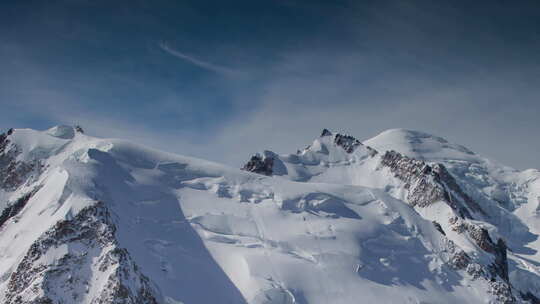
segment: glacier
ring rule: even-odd
[[[540,303],[540,227],[538,213],[540,202],[540,171],[533,169],[521,171],[507,167],[439,137],[418,131],[391,129],[365,141],[325,129],[310,145],[292,154],[277,154],[271,151],[263,151],[253,156],[242,170],[204,160],[163,152],[123,140],[91,137],[71,126],[57,126],[48,130],[12,129],[0,136],[0,299],[3,303],[140,303],[186,304],[199,303],[300,304],[373,302],[378,303]]]

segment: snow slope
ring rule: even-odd
[[[410,157],[424,160],[428,162],[444,164],[466,190],[478,201],[485,202],[486,208],[500,207],[499,211],[495,210],[488,220],[495,224],[500,232],[506,235],[506,239],[514,245],[509,247],[520,259],[515,262],[517,267],[522,267],[532,270],[537,276],[540,257],[540,219],[538,211],[540,207],[540,171],[533,169],[519,171],[501,164],[477,154],[462,146],[451,143],[442,138],[421,132],[401,129],[393,129],[384,132],[364,143],[381,151],[394,150]],[[538,284],[521,281],[519,284],[532,285],[538,290]],[[517,273],[513,273],[517,277],[521,276]]]
[[[402,134],[381,135],[363,144],[351,137],[327,132],[298,154],[279,155],[266,150],[260,158],[272,158],[269,175],[247,172],[198,159],[165,153],[121,140],[89,137],[69,126],[59,126],[45,131],[15,129],[0,137],[0,184],[3,213],[0,218],[0,300],[4,303],[261,303],[270,304],[293,303],[309,304],[324,303],[523,303],[540,296],[536,249],[535,203],[537,171],[520,172],[494,165],[458,145],[429,143],[426,152],[410,145]],[[471,181],[469,171],[459,174],[465,166],[457,161],[485,167],[486,176],[493,179],[493,185],[481,187]],[[500,186],[511,198],[519,196],[509,184],[520,181],[519,194],[532,200],[501,200],[491,188]],[[387,149],[399,150],[403,155],[384,153]]]

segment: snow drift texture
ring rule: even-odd
[[[540,223],[538,216],[540,201],[540,173],[536,170],[517,171],[482,157],[467,149],[438,137],[416,131],[390,130],[364,142],[325,130],[311,145],[295,154],[281,155],[265,151],[250,158],[243,171],[198,159],[165,153],[120,140],[95,138],[84,135],[79,127],[58,126],[45,131],[22,129],[10,130],[0,136],[0,303],[131,303],[196,304],[201,303],[306,304],[329,303],[539,303],[540,293]]]

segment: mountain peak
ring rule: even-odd
[[[76,132],[76,128],[71,126],[65,125],[60,125],[50,128],[44,132],[54,137],[60,138],[63,139],[71,139],[75,137]]]
[[[323,130],[320,137],[331,136],[332,134],[332,132],[325,128],[324,130],[323,128]]]
[[[42,303],[55,301],[112,304],[124,299],[131,303],[242,303],[246,304],[295,303],[348,303],[360,297],[372,302],[398,302],[405,297],[423,302],[453,303],[527,303],[540,297],[540,280],[535,267],[540,259],[537,222],[539,189],[534,172],[516,173],[464,162],[430,162],[407,156],[400,151],[424,157],[441,157],[444,153],[480,158],[439,137],[422,132],[402,129],[389,130],[368,141],[380,149],[378,153],[352,136],[326,130],[300,153],[279,155],[267,150],[253,156],[242,170],[266,175],[257,175],[189,157],[164,153],[121,140],[95,138],[78,134],[76,127],[58,126],[44,131],[20,129],[0,135],[0,252],[4,258],[0,264],[0,303]]]
[[[357,147],[363,145],[360,141],[351,135],[338,133],[334,133],[329,130],[325,128],[322,132],[319,138],[317,138],[313,144],[306,149],[310,149],[314,147],[319,147],[323,149],[324,151],[328,150],[328,147],[322,147],[331,144],[335,145],[342,148],[343,150],[349,154],[353,152]]]
[[[478,159],[474,152],[463,146],[452,143],[441,137],[434,135],[425,132],[407,129],[389,129],[370,139],[363,142],[381,152],[393,150],[401,153],[409,157],[431,161],[454,160],[463,160],[477,163]]]

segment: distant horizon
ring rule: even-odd
[[[418,130],[403,128],[393,128],[384,130],[368,138],[358,138],[353,133],[342,131],[337,131],[332,129],[324,128],[318,134],[315,134],[312,138],[307,140],[303,146],[301,145],[294,151],[278,151],[271,148],[251,152],[246,154],[240,163],[236,164],[231,164],[219,161],[220,160],[207,159],[197,155],[183,154],[180,152],[176,152],[146,144],[120,137],[111,137],[88,134],[84,126],[80,125],[57,124],[48,128],[41,129],[25,128],[9,128],[5,130],[0,130],[0,133],[5,133],[12,129],[26,129],[44,132],[57,127],[69,127],[75,130],[78,126],[85,135],[93,137],[107,139],[107,138],[131,141],[136,144],[140,144],[152,149],[156,149],[161,151],[210,161],[236,168],[240,168],[248,162],[251,156],[261,153],[265,150],[284,155],[292,154],[296,151],[300,151],[311,145],[312,141],[323,136],[324,131],[328,131],[332,134],[338,134],[352,136],[357,139],[363,144],[369,146],[371,146],[366,142],[377,137],[382,134],[391,131],[402,131],[423,133],[431,136],[443,138],[445,140],[447,139],[436,134],[430,133],[422,130]],[[497,159],[478,153],[472,149],[471,151],[477,156],[487,158],[487,159],[520,171],[533,170],[539,171],[540,169],[532,167],[526,168],[516,168],[501,162]],[[466,146],[463,145],[458,142],[448,141],[450,144],[454,144],[463,147],[468,150],[471,150]],[[382,150],[375,149],[379,152]]]

